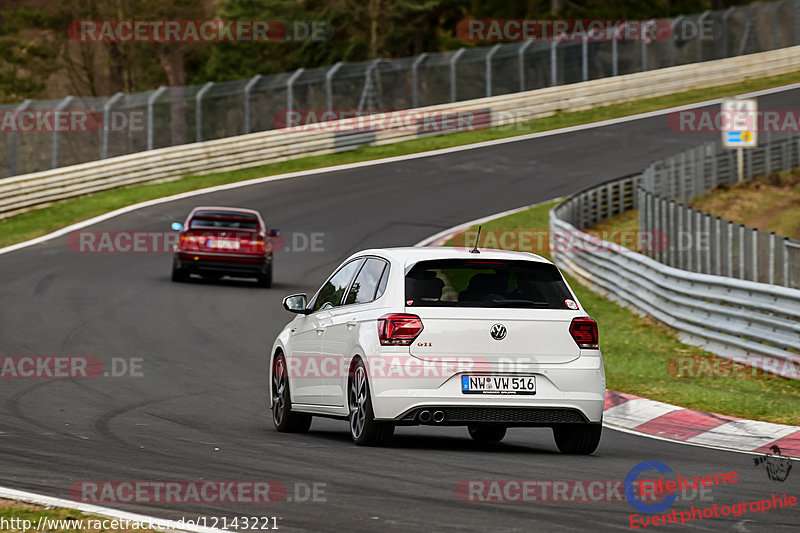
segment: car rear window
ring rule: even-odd
[[[259,225],[257,215],[247,213],[216,211],[198,211],[192,218],[189,225],[189,229],[208,228],[218,228],[248,230],[259,230]]]
[[[453,259],[449,260],[423,261],[415,264],[407,273],[405,284],[407,306],[535,308],[546,309],[568,309],[564,301],[573,298],[558,269],[553,264],[528,261],[505,261]]]

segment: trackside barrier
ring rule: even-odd
[[[551,245],[552,257],[557,265],[577,278],[581,283],[640,314],[650,316],[676,330],[683,341],[700,346],[710,352],[726,358],[757,356],[747,362],[768,372],[797,378],[797,371],[786,372],[786,364],[799,365],[800,359],[800,290],[764,283],[688,271],[663,264],[647,256],[579,231],[614,215],[636,208],[643,195],[641,187],[647,178],[646,173],[617,179],[575,194],[550,211]]]
[[[267,131],[209,141],[152,150],[0,180],[0,219],[57,201],[96,192],[145,182],[175,180],[183,176],[235,170],[284,161],[295,158],[340,152],[366,145],[382,145],[435,135],[446,134],[459,129],[433,131],[410,128],[392,121],[392,112],[370,116],[372,127],[366,129],[358,119],[347,119],[303,126],[297,128]],[[435,114],[472,112],[472,128],[508,126],[561,112],[575,111],[702,88],[740,82],[745,78],[771,76],[798,70],[800,63],[800,46],[695,64],[685,65],[550,88],[417,109],[413,112]]]

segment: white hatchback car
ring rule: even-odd
[[[304,293],[285,297],[284,308],[299,315],[282,330],[271,349],[270,375],[273,424],[280,432],[308,431],[313,415],[349,420],[351,436],[357,444],[379,444],[390,440],[397,425],[466,426],[474,440],[499,443],[509,427],[552,427],[556,443],[563,453],[589,454],[596,450],[601,436],[605,389],[605,375],[596,322],[588,317],[556,266],[535,254],[493,250],[470,251],[449,247],[369,249],[347,258],[309,301]]]

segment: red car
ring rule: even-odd
[[[272,244],[271,239],[280,235],[278,230],[268,230],[260,213],[250,209],[223,207],[196,207],[191,211],[184,224],[176,222],[172,223],[172,229],[181,233],[174,257],[172,272],[172,282],[186,282],[192,274],[199,275],[206,279],[217,280],[224,276],[248,278],[256,278],[260,287],[270,287],[272,282]]]

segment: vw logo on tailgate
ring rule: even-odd
[[[506,337],[507,331],[505,326],[501,324],[497,323],[492,326],[490,332],[491,336],[496,340],[502,340]]]

